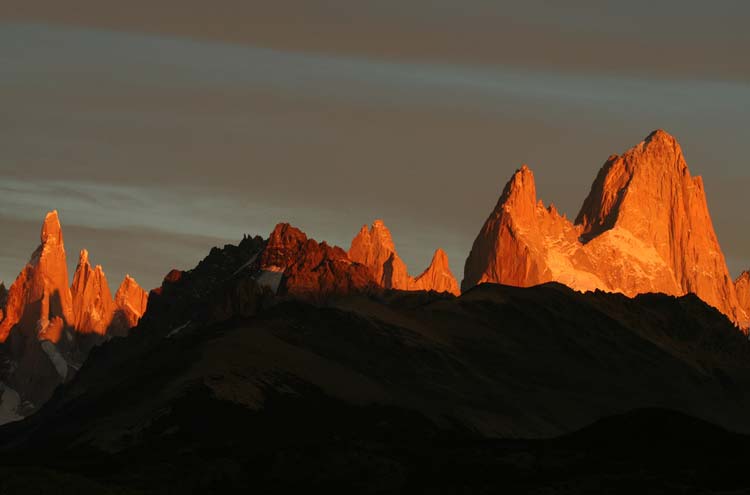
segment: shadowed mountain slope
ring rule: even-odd
[[[74,380],[60,388],[42,410],[23,421],[0,428],[0,461],[28,469],[80,477],[81,482],[117,486],[144,493],[233,490],[252,485],[273,493],[313,486],[336,493],[356,491],[392,493],[442,487],[447,491],[495,486],[503,472],[513,487],[565,481],[562,466],[571,468],[581,492],[596,485],[617,457],[586,466],[580,456],[609,447],[568,437],[556,443],[489,439],[548,438],[574,431],[604,417],[646,407],[679,411],[742,433],[750,431],[750,344],[725,316],[695,296],[642,295],[632,299],[620,294],[580,293],[558,284],[524,288],[483,284],[457,298],[447,294],[383,291],[301,300],[293,295],[278,296],[257,283],[258,271],[247,269],[249,260],[262,259],[268,243],[257,236],[212,252],[193,270],[168,274],[162,287],[151,293],[148,310],[132,334],[95,347]],[[695,483],[675,478],[683,464],[676,463],[660,474],[659,483]],[[665,415],[644,420],[643,431],[664,431]],[[643,482],[636,458],[627,460],[633,483]],[[688,443],[704,428],[700,422],[682,429]],[[617,421],[603,427],[614,434],[619,428]],[[549,444],[550,458],[536,446]],[[527,478],[539,468],[543,478]],[[617,442],[633,440],[621,434]],[[306,277],[295,268],[294,277]]]

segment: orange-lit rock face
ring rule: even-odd
[[[178,282],[182,279],[183,273],[182,271],[176,269],[172,269],[167,274],[164,279],[165,282],[170,283],[174,283]]]
[[[533,173],[525,166],[517,171],[506,186],[495,209],[487,220],[475,241],[466,263],[462,289],[466,290],[482,282],[492,282],[518,286],[530,286],[550,281],[557,281],[579,290],[599,289],[633,295],[646,292],[660,292],[673,295],[694,293],[738,323],[748,321],[745,312],[741,309],[710,219],[701,177],[691,177],[680,148],[675,139],[664,131],[656,131],[622,156],[611,156],[599,173],[574,223],[559,215],[552,205],[548,209],[537,199]]]
[[[413,280],[410,285],[409,290],[418,290],[442,292],[446,292],[458,295],[460,292],[457,281],[450,269],[447,254],[441,249],[437,249],[434,255],[430,265],[424,272]]]
[[[72,294],[74,319],[73,326],[79,333],[95,333],[101,335],[105,335],[114,315],[114,303],[102,267],[97,265],[93,270],[88,260],[88,253],[85,249],[80,252],[79,262],[75,273],[71,290]]]
[[[408,290],[411,281],[405,264],[396,253],[394,244],[390,232],[381,220],[376,220],[370,229],[365,224],[352,241],[348,254],[351,260],[364,265],[368,267],[379,285],[385,288],[391,289]]]
[[[0,282],[0,322],[2,322],[4,315],[4,309],[7,302],[8,292],[3,282]]]
[[[352,262],[341,248],[327,245],[325,242],[319,243],[312,239],[308,239],[304,233],[288,224],[278,224],[270,236],[268,242],[260,258],[260,269],[264,271],[283,272],[283,277],[279,289],[279,293],[313,297],[314,298],[331,294],[344,294],[373,287],[374,282],[369,270],[361,264]]]
[[[72,284],[68,287],[68,277],[62,231],[57,212],[53,211],[46,215],[41,233],[41,243],[8,291],[4,304],[0,304],[4,309],[0,314],[0,342],[4,342],[13,328],[43,340],[58,342],[64,328],[70,327],[77,333],[106,335],[112,321],[116,308],[127,308],[133,310],[127,319],[127,328],[143,314],[145,304],[143,293],[132,287],[137,287],[134,281],[128,282],[122,306],[117,306],[113,300],[103,271],[100,266],[92,268],[88,260],[88,251],[82,250]]]
[[[351,260],[364,265],[369,268],[376,282],[383,288],[402,290],[420,290],[459,293],[458,285],[448,266],[447,256],[443,250],[437,250],[431,264],[424,273],[415,279],[408,274],[407,266],[398,255],[390,232],[381,220],[375,220],[371,228],[365,224],[352,241],[348,254]]]
[[[128,328],[134,327],[146,311],[148,300],[148,293],[138,285],[136,281],[128,275],[126,275],[115,295],[115,302],[116,310],[124,319]]]
[[[62,334],[65,325],[62,319],[58,316],[50,320],[47,325],[40,329],[38,334],[38,338],[40,341],[47,340],[57,344],[60,341]]]
[[[735,282],[735,288],[740,308],[743,309],[746,315],[750,316],[750,271],[744,271],[737,279]],[[750,322],[748,320],[744,326],[750,326]]]
[[[0,324],[0,342],[4,342],[12,328],[22,321],[29,324],[24,326],[34,331],[38,328],[44,328],[54,317],[60,317],[65,324],[72,324],[74,320],[72,308],[72,299],[69,287],[63,238],[57,212],[53,211],[46,215],[41,233],[41,243],[32,255],[30,260],[9,289],[3,320]]]

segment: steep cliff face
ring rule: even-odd
[[[52,211],[46,215],[40,235],[40,244],[32,255],[30,260],[8,291],[3,320],[0,324],[0,342],[6,341],[11,330],[19,323],[28,331],[35,332],[43,329],[54,317],[60,317],[65,324],[71,325],[74,321],[72,306],[72,298],[69,286],[63,237],[57,211]]]
[[[466,263],[462,289],[466,290],[482,282],[493,282],[525,287],[556,280],[578,290],[600,289],[632,296],[640,293],[659,292],[674,295],[694,293],[742,326],[749,320],[739,303],[711,222],[701,177],[691,177],[678,142],[664,131],[655,131],[642,142],[621,156],[612,155],[600,171],[574,223],[559,215],[553,207],[545,208],[541,201],[537,202],[533,173],[525,165],[514,174],[476,239]]]
[[[410,276],[406,265],[397,254],[390,231],[381,220],[375,220],[370,228],[365,224],[352,241],[348,254],[351,260],[368,267],[379,286],[388,289],[405,290],[419,290],[445,292],[459,294],[458,285],[449,268],[447,256],[441,248],[437,250],[430,266],[416,279]]]
[[[275,227],[260,257],[260,270],[264,272],[275,272],[283,274],[278,289],[279,293],[317,298],[333,294],[345,294],[366,289],[375,286],[375,282],[368,268],[351,260],[343,249],[310,239],[300,230],[283,222]]]
[[[93,333],[101,335],[106,334],[114,315],[114,302],[104,273],[101,266],[91,267],[88,258],[88,253],[85,249],[80,252],[79,261],[74,277],[71,289],[72,294],[74,319],[73,326],[79,333]]]

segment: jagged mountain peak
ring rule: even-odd
[[[644,145],[657,144],[663,144],[675,147],[679,147],[679,143],[675,137],[664,129],[657,129],[648,134],[648,136],[643,140]]]
[[[397,253],[391,233],[382,220],[376,218],[371,227],[364,225],[353,239],[348,254],[350,259],[367,267],[370,271],[376,283],[386,289],[406,290],[421,290],[458,293],[458,285],[448,266],[447,255],[441,250],[435,253],[431,264],[419,277],[415,278],[409,275],[407,266]]]
[[[680,146],[675,138],[664,131],[658,130],[653,132],[640,143],[621,155],[612,155],[601,168],[576,218],[575,224],[582,226],[585,238],[593,237],[621,222],[648,226],[653,217],[653,209],[662,217],[690,198],[696,203],[696,208],[701,208],[705,200],[702,179],[698,177],[691,177]]]
[[[141,288],[137,281],[128,274],[126,274],[115,294],[114,303],[116,308],[113,321],[113,325],[120,331],[136,326],[138,322],[145,312],[148,304],[148,292]]]
[[[42,244],[63,244],[62,230],[57,210],[52,210],[46,214],[42,227],[40,236]]]
[[[352,241],[349,252],[355,251],[354,255],[358,256],[357,250],[368,251],[361,254],[365,256],[377,256],[380,252],[384,257],[386,253],[390,253],[395,252],[395,245],[390,231],[381,219],[375,219],[371,226],[363,225],[359,232]]]
[[[75,272],[71,288],[74,318],[73,326],[78,333],[94,333],[100,335],[106,335],[114,316],[114,302],[102,267],[98,265],[93,268],[90,263],[88,251],[84,248],[79,255],[79,262]]]
[[[516,170],[506,185],[501,195],[496,208],[504,207],[507,208],[517,208],[521,207],[532,208],[537,204],[537,197],[534,173],[525,163],[520,168]]]
[[[123,335],[136,323],[145,310],[146,294],[136,294],[134,306],[138,309],[134,316],[113,321],[117,307],[112,297],[102,265],[91,266],[88,251],[84,249],[80,251],[77,265],[71,286],[68,274],[62,228],[57,211],[51,211],[45,217],[41,228],[40,243],[25,266],[9,289],[5,299],[0,293],[0,343],[10,341],[4,348],[7,354],[1,357],[13,365],[0,371],[0,381],[10,384],[23,400],[39,405],[47,399],[57,385],[71,376],[92,347],[114,334]]]
[[[36,335],[38,327],[43,326],[57,315],[67,324],[71,324],[74,320],[63,237],[57,211],[52,211],[46,214],[40,233],[40,243],[31,256],[28,262],[9,289],[2,322],[0,322],[0,342],[5,342],[12,329],[21,323],[20,332],[30,335]]]
[[[404,290],[408,288],[409,278],[405,264],[398,255],[390,231],[380,219],[374,221],[371,227],[364,225],[352,241],[348,253],[349,258],[356,262],[367,266],[370,270],[375,281],[383,287]]]
[[[424,272],[414,279],[412,286],[412,290],[421,290],[441,292],[447,292],[458,296],[460,292],[457,281],[449,267],[449,261],[447,253],[439,247],[434,253],[430,264]]]
[[[121,290],[126,291],[131,288],[134,287],[140,288],[139,284],[137,282],[130,274],[126,274],[124,277],[118,290],[118,292]]]
[[[366,289],[372,286],[374,282],[368,268],[358,263],[353,263],[344,250],[337,246],[331,246],[307,237],[305,233],[287,223],[276,225],[259,257],[259,268],[261,272],[281,273],[281,279],[274,285],[279,293],[318,299],[334,294],[344,294]]]
[[[467,259],[462,289],[466,290],[484,281],[525,287],[555,280],[580,290],[599,289],[633,295],[645,292],[660,292],[673,295],[695,293],[737,323],[744,324],[749,319],[738,302],[709,214],[702,179],[690,175],[680,146],[675,138],[663,130],[657,130],[622,155],[611,155],[601,168],[574,224],[536,200],[533,173],[526,167],[517,170],[508,182],[495,209],[483,226]]]

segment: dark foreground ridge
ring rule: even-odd
[[[129,449],[105,456],[84,446],[68,451],[66,456],[42,457],[39,452],[23,451],[4,457],[0,473],[0,492],[5,494],[54,493],[66,494],[237,493],[428,493],[621,494],[644,493],[745,493],[748,486],[746,471],[750,438],[673,411],[650,408],[608,418],[578,432],[550,440],[513,440],[489,439],[437,429],[420,415],[389,407],[357,407],[322,398],[302,404],[288,397],[269,395],[265,409],[253,413],[239,405],[210,397],[206,390],[193,390],[171,405],[170,410],[139,433],[139,441]]]
[[[261,238],[247,238],[239,245],[216,249],[191,272],[170,272],[161,288],[151,293],[148,312],[128,338],[116,338],[95,349],[72,381],[61,387],[37,414],[0,428],[0,493],[265,493],[323,490],[328,493],[635,493],[647,486],[652,493],[736,491],[750,486],[745,476],[750,440],[750,350],[750,344],[726,317],[694,296],[643,295],[632,299],[617,294],[575,292],[555,283],[525,289],[485,284],[459,296],[421,292],[372,291],[313,300],[273,295],[251,263],[266,246]]]

